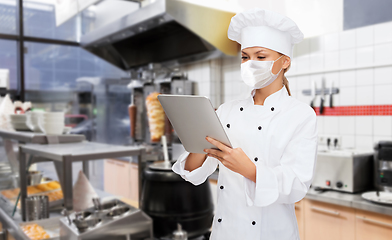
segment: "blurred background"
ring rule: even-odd
[[[166,117],[154,122],[148,112],[154,93],[197,95],[208,96],[215,108],[229,100],[247,98],[251,90],[242,82],[240,72],[241,56],[238,44],[227,39],[227,30],[231,17],[238,12],[256,7],[272,10],[288,16],[296,22],[305,35],[305,40],[295,47],[291,67],[287,74],[292,96],[312,106],[317,115],[319,137],[318,164],[313,185],[307,196],[295,206],[301,238],[306,240],[371,239],[384,240],[392,238],[392,12],[392,1],[384,0],[147,0],[0,0],[0,91],[1,99],[8,95],[12,101],[31,102],[33,111],[65,112],[65,125],[70,128],[68,134],[83,134],[88,141],[115,145],[141,147],[147,150],[141,166],[139,157],[130,157],[103,159],[89,163],[89,181],[94,189],[130,200],[137,205],[151,197],[167,204],[179,197],[166,198],[140,193],[145,180],[143,174],[147,165],[164,160],[160,136],[166,136],[169,160],[175,161],[184,150],[180,140]],[[205,194],[211,201],[210,215],[216,200],[218,169],[208,180]],[[39,163],[34,167],[50,179],[59,180],[53,163]],[[154,220],[162,229],[153,228],[155,235],[164,239],[178,227],[173,224],[166,226],[155,216]],[[185,228],[193,239],[203,239],[210,226],[197,223],[198,228]],[[1,140],[0,162],[9,164],[5,145]],[[73,182],[77,179],[83,163],[73,163]],[[163,212],[167,218],[173,217],[167,212]],[[155,132],[156,124],[161,131]]]

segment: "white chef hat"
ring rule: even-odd
[[[228,38],[241,44],[241,50],[250,47],[264,47],[278,52],[290,57],[292,57],[294,45],[302,41],[303,39],[303,34],[293,20],[285,16],[272,11],[256,8],[239,13],[232,18],[228,31]]]

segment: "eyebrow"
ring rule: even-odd
[[[256,52],[253,54],[264,53],[269,53],[265,50],[260,50]],[[247,52],[242,51],[243,54],[248,55],[250,54],[245,53]]]

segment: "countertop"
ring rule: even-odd
[[[318,201],[353,208],[367,211],[374,212],[387,215],[392,216],[392,206],[383,205],[379,204],[373,203],[362,198],[361,195],[363,193],[353,193],[355,194],[332,191],[326,191],[322,192],[316,191],[312,188],[311,188],[305,197],[306,199]]]

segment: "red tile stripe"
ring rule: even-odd
[[[339,106],[331,108],[329,107],[324,107],[324,111],[323,114],[320,114],[320,108],[318,107],[314,107],[315,111],[318,116],[363,116],[376,115],[391,116],[392,114],[392,105],[362,105],[358,106]]]

